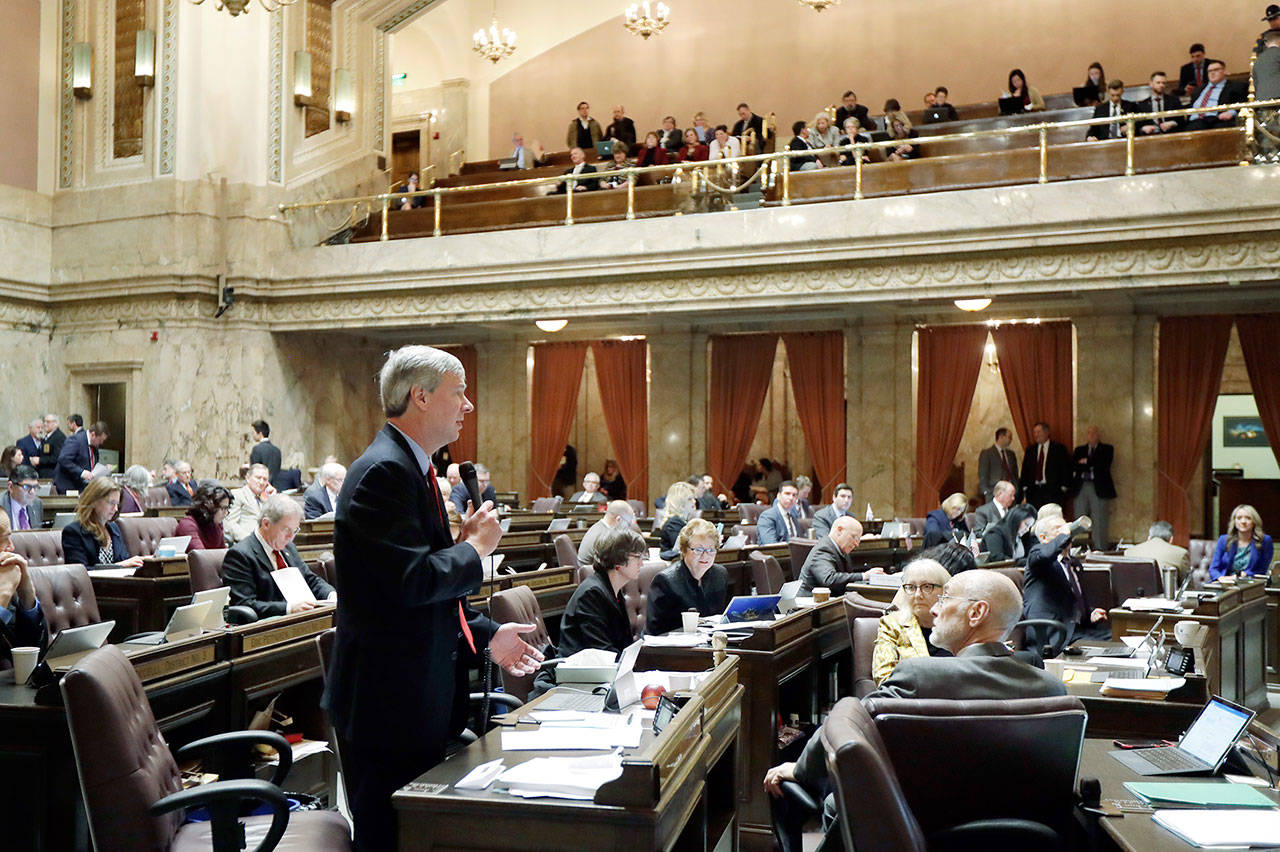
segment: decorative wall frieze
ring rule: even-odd
[[[74,175],[73,143],[74,129],[73,61],[72,56],[75,38],[76,0],[62,0],[61,7],[60,47],[61,53],[61,82],[59,94],[59,189],[68,189],[72,186]]]
[[[157,172],[162,176],[174,174],[175,166],[177,127],[176,102],[178,49],[177,18],[177,0],[164,0],[162,13],[160,103],[159,109],[160,147]]]

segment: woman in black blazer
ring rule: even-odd
[[[1031,530],[1036,520],[1036,509],[1028,504],[1019,504],[1010,508],[1003,519],[989,527],[982,540],[983,549],[987,551],[990,562],[1002,561],[1012,559],[1024,565],[1031,549],[1037,542]]]
[[[82,490],[76,510],[76,518],[61,531],[64,560],[67,564],[82,564],[89,568],[112,566],[137,568],[142,565],[142,557],[130,555],[119,528],[113,519],[118,514],[122,488],[108,477],[97,477]]]

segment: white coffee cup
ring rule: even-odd
[[[21,685],[27,681],[38,662],[40,650],[38,647],[24,646],[12,648],[12,656],[14,665],[15,683]]]
[[[695,610],[681,612],[683,632],[690,633],[696,632],[699,619],[699,613]]]
[[[823,603],[829,600],[831,596],[830,588],[825,587],[817,587],[813,589],[813,599],[815,603]]]

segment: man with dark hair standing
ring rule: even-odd
[[[983,494],[985,501],[989,503],[994,499],[995,486],[1001,480],[1017,484],[1018,474],[1016,455],[1009,447],[1012,442],[1012,433],[1007,427],[1001,427],[996,430],[993,445],[982,450],[979,457],[979,487]]]
[[[741,138],[744,154],[747,140],[744,138],[748,130],[754,131],[755,140],[755,153],[762,153],[765,136],[764,122],[762,117],[754,113],[748,105],[744,102],[738,105],[736,109],[740,119],[734,124],[731,132],[732,136]]]
[[[1022,490],[1027,502],[1038,508],[1048,503],[1063,503],[1071,480],[1071,466],[1069,453],[1062,443],[1051,440],[1050,426],[1043,422],[1038,422],[1032,427],[1033,443],[1024,454],[1021,475]]]
[[[868,108],[864,105],[859,104],[855,92],[848,90],[842,95],[842,105],[837,109],[835,125],[843,129],[846,118],[853,117],[858,120],[860,128],[870,133],[877,129],[875,122],[870,118]]]
[[[108,436],[108,427],[104,421],[96,421],[87,430],[80,429],[68,437],[59,456],[54,476],[54,485],[59,493],[64,494],[72,490],[78,491],[87,483],[93,479],[93,471],[98,462],[97,451]]]
[[[1184,95],[1189,97],[1197,90],[1202,87],[1207,79],[1207,64],[1213,60],[1206,59],[1205,46],[1199,42],[1190,46],[1189,51],[1190,61],[1182,66],[1180,70],[1178,89]]]
[[[336,639],[323,702],[340,740],[357,849],[366,852],[394,849],[396,827],[390,795],[444,758],[446,746],[465,727],[469,668],[480,665],[486,649],[493,662],[516,674],[533,674],[543,655],[519,637],[535,626],[510,622],[500,627],[465,602],[483,580],[481,559],[495,551],[502,533],[493,505],[485,500],[477,511],[464,514],[457,543],[453,539],[430,455],[458,437],[465,416],[475,409],[465,395],[465,371],[456,357],[428,346],[407,346],[390,353],[380,375],[380,393],[387,422],[364,453],[350,467],[335,508],[334,548],[338,602]]]
[[[1076,493],[1073,512],[1078,516],[1089,516],[1092,520],[1092,545],[1095,550],[1104,550],[1109,546],[1108,527],[1111,501],[1117,496],[1111,472],[1114,455],[1114,446],[1100,441],[1100,433],[1096,425],[1089,425],[1086,443],[1076,447],[1073,452],[1073,489]]]
[[[82,415],[74,413],[68,416],[69,434],[74,434],[84,428]]]
[[[250,453],[249,464],[263,464],[268,468],[270,481],[277,490],[283,490],[276,483],[281,469],[282,451],[269,440],[270,426],[265,420],[259,419],[252,424],[255,443]]]

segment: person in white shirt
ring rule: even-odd
[[[994,488],[992,500],[977,508],[974,532],[980,535],[990,526],[1003,519],[1014,502],[1017,489],[1015,485],[1008,481],[1002,480],[997,482]]]
[[[739,140],[729,134],[728,129],[725,125],[719,125],[715,128],[714,137],[709,146],[709,160],[732,158],[741,156],[741,146]]]
[[[251,535],[258,525],[261,514],[262,501],[276,492],[269,479],[269,468],[263,464],[253,464],[247,474],[244,486],[232,492],[233,501],[223,522],[224,534],[229,544],[237,542]]]

